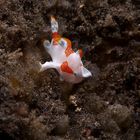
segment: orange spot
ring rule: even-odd
[[[65,51],[66,57],[67,55],[67,57],[71,54],[75,52],[73,51],[71,45],[72,47],[71,42],[69,39],[65,38],[63,39],[65,39],[67,43],[67,47]]]
[[[78,51],[81,58],[83,57],[83,53],[82,49],[79,49]]]
[[[65,38],[63,38],[67,43],[69,48],[70,47],[71,49],[72,44],[71,46],[71,41],[69,39]]]
[[[73,73],[72,69],[68,66],[68,62],[66,61],[62,63],[64,64],[61,65],[61,70],[64,72],[68,73],[73,74]]]
[[[52,38],[56,38],[61,36],[57,33],[59,32],[56,32],[52,33]]]
[[[52,35],[53,40],[54,40],[53,44],[56,45],[57,45],[59,41],[61,38],[61,36],[56,32],[55,31]]]
[[[70,48],[68,46],[65,51],[66,57],[67,57],[71,54],[75,52]]]

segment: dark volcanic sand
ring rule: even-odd
[[[0,0],[0,140],[84,140],[88,139],[93,140],[140,140],[140,51],[140,0]],[[82,48],[85,52],[83,60],[88,69],[93,73],[93,77],[88,79],[77,85],[73,85],[60,82],[59,77],[55,70],[49,70],[38,74],[38,61],[44,62],[51,59],[44,51],[42,43],[44,39],[51,39],[50,28],[50,15],[54,15],[58,19],[60,33],[64,36],[72,40],[73,48]]]

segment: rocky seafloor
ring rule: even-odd
[[[140,140],[140,0],[9,0],[0,0],[0,140],[87,140]],[[43,44],[44,39],[51,39],[50,26],[50,16],[55,15],[59,23],[59,33],[72,41],[74,51],[75,49],[82,48],[84,52],[83,61],[87,68],[92,72],[93,76],[76,85],[68,84],[70,83],[60,82],[58,74],[54,70],[50,70],[38,73],[38,62],[44,62],[50,60],[50,56],[44,51]]]

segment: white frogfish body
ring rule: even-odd
[[[81,50],[79,50],[76,52],[75,53],[72,49],[71,41],[69,39],[61,37],[58,33],[58,24],[54,17],[51,17],[51,25],[52,35],[52,39],[51,43],[47,40],[44,41],[44,46],[46,50],[50,55],[52,59],[52,61],[48,62],[46,62],[43,64],[40,63],[41,68],[40,71],[43,71],[50,68],[54,68],[55,69],[59,72],[60,76],[60,80],[63,80],[72,83],[78,83],[82,81],[85,78],[92,76],[91,72],[84,67],[82,62],[81,60],[82,54]]]

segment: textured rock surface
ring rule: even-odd
[[[140,139],[140,80],[140,7],[139,0],[61,0],[0,0],[0,139],[19,140],[61,140],[70,139],[74,140],[83,139],[127,140]],[[83,60],[88,69],[93,73],[93,77],[88,79],[77,85],[72,85],[60,82],[58,75],[55,70],[49,70],[42,73],[38,73],[38,61],[44,62],[50,58],[45,52],[42,45],[43,39],[51,39],[50,26],[50,15],[55,15],[59,23],[60,31],[62,35],[71,39],[74,49],[82,48],[84,52]]]

